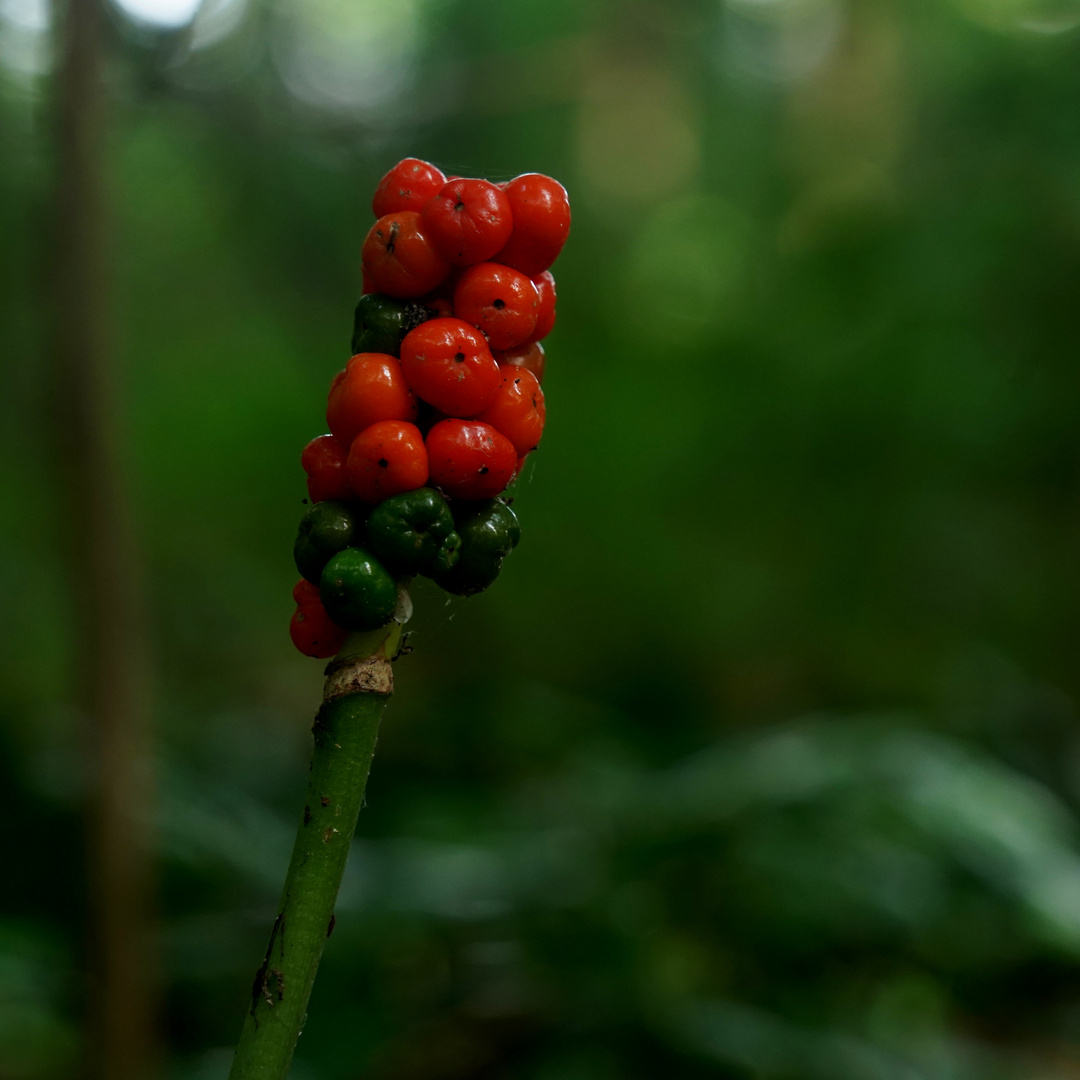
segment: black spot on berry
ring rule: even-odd
[[[387,468],[389,464],[388,460],[384,458],[380,458],[378,462],[379,467],[383,468]]]
[[[389,237],[385,242],[387,253],[394,254],[396,240],[400,229],[400,223],[396,220],[391,223]],[[381,237],[381,230],[379,234]]]
[[[493,302],[493,307],[499,310],[503,309],[505,307],[505,303],[502,299],[496,298]]]
[[[489,470],[487,466],[482,466],[479,471],[479,475],[484,475],[488,473]]]
[[[465,359],[464,353],[459,351],[455,354],[454,358],[455,362],[462,363]]]

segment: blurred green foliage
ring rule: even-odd
[[[224,1077],[288,858],[321,668],[290,650],[291,545],[304,494],[298,450],[322,429],[326,385],[346,359],[369,196],[382,172],[406,154],[495,180],[538,169],[564,180],[575,208],[573,236],[557,266],[560,322],[549,340],[549,430],[517,490],[524,537],[494,590],[467,602],[418,586],[411,655],[402,659],[329,948],[294,1067],[296,1079],[472,1077],[577,1080],[702,1076],[778,1080],[1063,1080],[1080,1075],[1080,778],[1075,703],[1080,687],[1080,363],[1080,8],[1071,0],[746,0],[496,4],[485,0],[205,0],[192,22],[169,30],[113,12],[109,159],[123,426],[153,613],[166,1076],[180,1080]],[[58,1080],[77,1074],[83,999],[82,725],[70,706],[73,641],[50,451],[46,244],[51,169],[47,11],[29,0],[0,3],[0,311],[3,351],[0,577],[8,642],[0,657],[5,886],[0,904],[0,1080]]]

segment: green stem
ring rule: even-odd
[[[377,632],[353,636],[328,669],[324,700],[313,725],[314,744],[308,791],[279,908],[262,965],[256,974],[249,1005],[229,1080],[284,1080],[303,1024],[318,964],[333,926],[333,912],[372,761],[381,713],[393,690],[390,662],[401,639],[401,624],[395,621]]]

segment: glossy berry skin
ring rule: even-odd
[[[348,499],[354,497],[344,471],[347,449],[331,433],[317,437],[309,442],[302,451],[301,464],[307,476],[307,487],[310,500],[315,503],[330,499]]]
[[[322,603],[318,588],[307,581],[300,581],[293,591],[293,596],[298,606],[290,621],[290,636],[296,648],[304,655],[316,658],[328,658],[334,656],[341,648],[348,635],[348,631],[331,620]]]
[[[434,488],[425,487],[386,498],[372,512],[367,524],[368,545],[385,565],[398,574],[422,574],[430,577],[447,571],[456,563],[461,544],[452,513],[445,499]]]
[[[358,504],[335,501],[323,501],[310,508],[301,519],[294,547],[294,559],[298,570],[307,581],[318,584],[322,570],[329,558],[344,548],[361,542],[363,538],[364,515]]]
[[[373,630],[386,624],[393,615],[397,605],[397,588],[394,579],[378,559],[364,547],[352,546],[340,551],[328,561],[322,573],[319,592],[323,605],[331,619],[348,630],[357,631]]]
[[[345,467],[347,478],[357,498],[367,503],[377,503],[388,497],[423,486],[428,480],[428,458],[423,437],[416,425],[407,422],[387,420],[373,424],[360,433],[352,442]]]
[[[517,454],[511,441],[490,425],[481,422],[449,418],[434,425],[428,433],[427,440],[430,480],[450,496],[461,500],[479,500],[492,498],[503,490],[515,475]]]
[[[546,364],[545,350],[539,342],[532,342],[507,350],[494,352],[493,355],[500,367],[507,365],[514,365],[530,371],[542,385]]]
[[[328,427],[343,446],[349,446],[358,434],[376,422],[387,420],[413,421],[416,417],[418,406],[416,396],[409,387],[399,361],[391,355],[382,353],[361,353],[351,358],[342,373],[335,377],[328,396],[326,418]]]
[[[424,323],[407,334],[401,345],[401,366],[408,384],[422,400],[450,416],[474,416],[494,399],[500,380],[498,367],[482,333],[462,320],[455,318],[437,318]]]
[[[431,164],[415,158],[406,158],[389,170],[380,181],[372,201],[372,211],[377,218],[403,210],[417,211],[446,184],[446,178],[440,170]]]
[[[401,340],[411,329],[433,316],[433,310],[418,301],[401,300],[378,293],[370,293],[362,296],[354,311],[354,324],[351,346],[352,355],[363,353],[384,353],[396,357],[399,352]]]
[[[556,295],[555,280],[550,271],[545,271],[531,279],[537,289],[539,300],[536,324],[528,342],[539,342],[549,334],[555,325],[556,317]]]
[[[404,299],[416,298],[432,290],[443,281],[450,271],[450,263],[435,252],[420,226],[419,214],[414,211],[401,211],[381,217],[372,227],[362,247],[362,262],[365,285],[377,292]]]
[[[515,178],[504,189],[510,203],[514,226],[509,242],[494,257],[493,261],[518,269],[530,277],[535,277],[550,267],[560,252],[569,234],[571,220],[569,202],[565,188],[551,177],[531,172]]]
[[[480,329],[487,336],[491,349],[504,350],[526,342],[535,330],[539,307],[539,294],[533,282],[522,273],[492,261],[470,267],[462,275],[454,292],[454,309],[457,317]]]
[[[520,541],[520,527],[517,517],[508,505],[500,498],[477,503],[463,504],[455,516],[457,529],[461,538],[461,551],[455,566],[435,579],[442,588],[455,595],[469,596],[482,591],[495,581],[501,569],[504,559]]]
[[[456,266],[468,266],[488,260],[508,242],[513,226],[509,200],[502,190],[483,179],[457,179],[446,184],[420,211],[422,228],[437,252]]]
[[[542,436],[546,415],[544,395],[537,378],[529,371],[516,365],[507,365],[499,370],[503,376],[497,393],[492,403],[476,419],[489,424],[513,443],[517,457],[526,454],[537,446]]]

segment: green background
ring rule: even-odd
[[[548,340],[548,429],[516,492],[524,539],[490,592],[462,602],[422,582],[337,914],[294,1068],[296,1080],[419,1078],[837,1080],[1067,1080],[1080,1074],[1080,748],[1075,717],[1080,671],[1080,5],[1062,0],[670,0],[496,3],[461,0],[206,0],[192,24],[166,31],[112,12],[107,155],[124,464],[134,500],[152,634],[163,1076],[183,1080],[223,1078],[277,901],[300,801],[322,666],[291,649],[292,540],[305,493],[298,452],[322,427],[327,384],[346,359],[371,191],[402,156],[497,180],[534,170],[557,176],[571,192],[574,230],[556,266],[559,323]],[[30,0],[0,4],[0,455],[5,525],[0,543],[0,801],[5,869],[0,896],[0,1080],[57,1080],[78,1075],[84,1002],[83,724],[71,702],[75,641],[58,488],[50,463],[46,242],[52,162],[48,31],[35,31]]]

